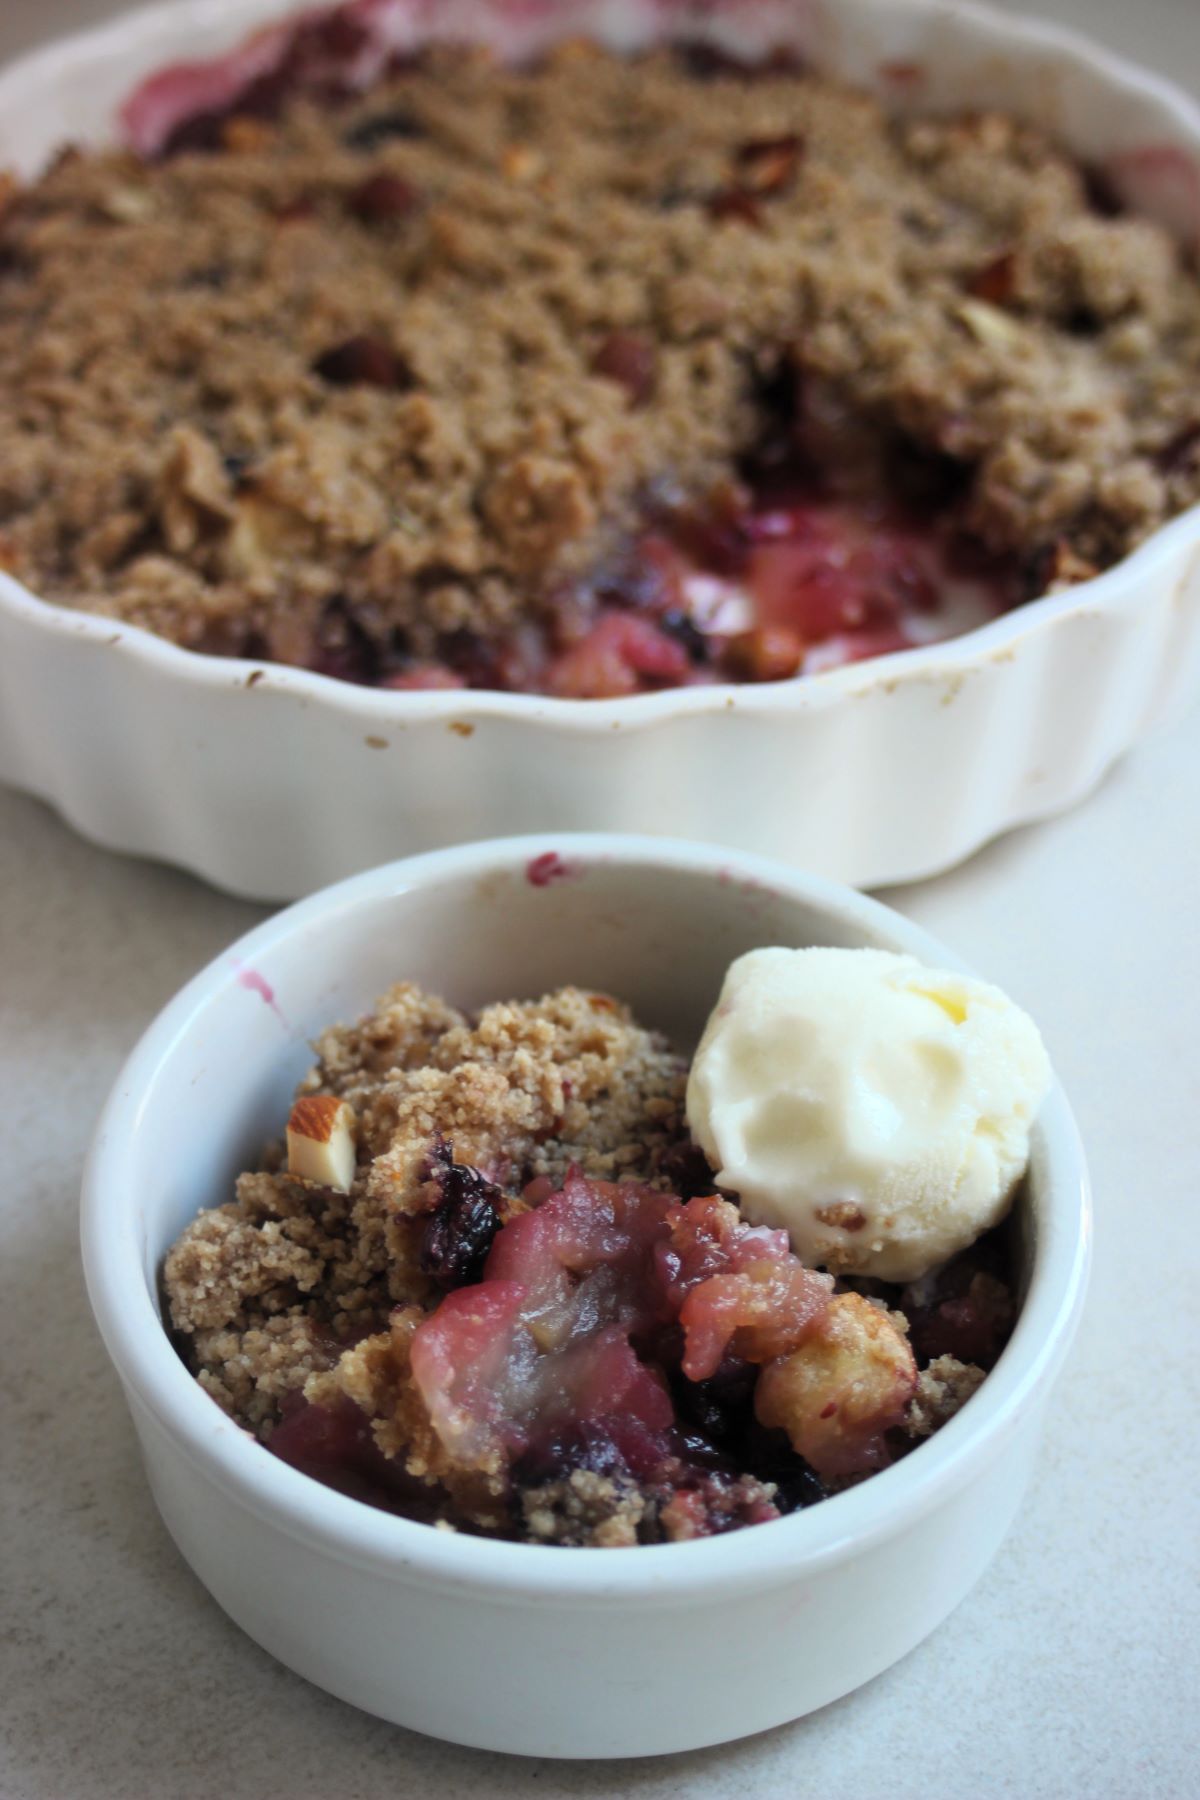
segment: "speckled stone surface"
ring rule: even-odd
[[[1043,1457],[1027,1506],[992,1568],[955,1616],[897,1668],[809,1720],[721,1750],[646,1762],[560,1765],[460,1751],[383,1724],[323,1695],[273,1663],[226,1620],[178,1558],[151,1505],[120,1394],[90,1320],[78,1265],[75,1202],[90,1126],[123,1056],[154,1012],[197,967],[262,914],[181,876],[91,850],[33,801],[0,792],[0,1502],[0,1800],[406,1800],[418,1796],[694,1796],[701,1800],[836,1794],[850,1799],[1193,1800],[1200,1792],[1200,1384],[1198,1185],[1200,1181],[1200,712],[1141,750],[1069,819],[1013,835],[947,878],[887,896],[1034,1010],[1075,1104],[1093,1166],[1097,1215],[1095,1276],[1081,1337],[1053,1402]],[[1198,0],[1057,0],[1053,8],[1200,86]],[[107,10],[98,0],[0,0],[0,53]]]

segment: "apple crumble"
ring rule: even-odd
[[[1164,229],[1115,212],[1105,188],[1037,131],[998,114],[892,121],[877,101],[778,56],[754,68],[691,45],[626,58],[577,42],[516,68],[462,45],[391,57],[366,92],[355,87],[370,21],[354,8],[302,22],[267,72],[229,60],[219,109],[184,69],[151,81],[126,111],[135,150],[65,151],[37,182],[4,187],[0,227],[0,559],[44,598],[140,624],[191,649],[266,659],[389,687],[486,687],[594,698],[711,680],[772,680],[947,635],[1111,564],[1200,494],[1200,285]]]
[[[609,996],[567,987],[536,1001],[492,1004],[474,1019],[403,982],[364,1021],[324,1033],[279,1145],[237,1181],[234,1198],[197,1216],[167,1255],[162,1282],[179,1353],[212,1399],[284,1461],[351,1496],[428,1523],[548,1545],[617,1546],[689,1539],[774,1519],[886,1466],[942,1425],[973,1393],[1005,1343],[1014,1315],[1004,1235],[994,1229],[940,1270],[907,1287],[805,1267],[790,1250],[787,1232],[753,1225],[716,1182],[685,1121],[688,1064]]]

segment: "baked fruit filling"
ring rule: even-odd
[[[935,1218],[918,1180],[856,1178],[859,1202],[819,1211],[834,1222],[804,1262],[795,1251],[807,1227],[765,1224],[756,1167],[776,1168],[769,1123],[750,1126],[749,1202],[727,1188],[687,1127],[690,1113],[723,1157],[727,1114],[712,1104],[714,1064],[746,1010],[735,983],[740,961],[691,1068],[611,997],[567,987],[536,1001],[489,1006],[474,1020],[406,983],[390,991],[365,1021],[326,1033],[291,1114],[285,1143],[238,1181],[235,1199],[197,1217],[169,1253],[164,1295],[180,1352],[212,1398],[287,1463],[352,1496],[429,1523],[545,1544],[611,1546],[684,1540],[772,1520],[889,1466],[957,1412],[999,1357],[1016,1314],[1003,1214],[1023,1163],[978,1180],[959,1158]],[[959,1032],[970,1041],[947,1119],[986,1117],[985,1136],[1020,1144],[1041,1077],[1034,1059],[1018,1082],[978,1073],[991,1052],[971,993],[956,1023],[922,992],[879,990],[884,1031],[901,1032],[904,1008],[932,1008],[910,1041],[920,1069],[939,1030],[943,1101]],[[812,1021],[775,968],[771,984],[794,996],[788,1029],[816,1045]],[[919,1277],[887,1281],[858,1270],[889,1255]],[[855,958],[868,952],[759,952],[760,956]],[[911,971],[870,966],[869,981],[910,981]],[[925,1129],[931,1095],[909,1098]],[[876,1218],[870,1195],[877,1187],[891,1211]],[[839,1138],[848,1156],[856,1133],[851,1120]],[[813,1145],[831,1137],[812,1114]],[[803,965],[808,993],[821,968]],[[892,1061],[909,1055],[896,1035]],[[862,1067],[883,1067],[869,1048]]]
[[[1200,494],[1200,283],[1167,232],[1116,208],[1111,184],[1017,120],[992,114],[891,119],[878,102],[776,55],[753,67],[692,44],[624,57],[575,41],[519,67],[460,44],[401,54],[388,47],[385,6],[358,3],[253,42],[216,66],[166,71],[133,95],[124,115],[130,149],[63,153],[39,181],[0,189],[0,563],[46,598],[138,623],[192,649],[301,666],[354,682],[405,688],[493,688],[589,699],[709,682],[769,682],[951,635],[1112,564]]]

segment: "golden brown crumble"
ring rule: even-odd
[[[909,1435],[919,1438],[930,1436],[959,1411],[978,1389],[986,1377],[984,1370],[973,1364],[966,1364],[949,1354],[933,1359],[918,1377],[917,1386],[903,1425]]]
[[[562,1479],[526,1491],[521,1497],[527,1534],[533,1541],[569,1545],[591,1545],[599,1547],[624,1547],[638,1543],[638,1530],[646,1511],[646,1499],[634,1484],[578,1468]]]
[[[650,1148],[680,1129],[683,1065],[664,1051],[661,1042],[632,1023],[628,1010],[604,996],[564,988],[536,1003],[502,1003],[488,1007],[474,1023],[403,983],[381,999],[376,1015],[367,1024],[327,1032],[317,1043],[321,1059],[302,1087],[336,1091],[354,1106],[371,1165],[365,1178],[369,1195],[396,1215],[421,1211],[424,1202],[422,1169],[433,1137],[450,1139],[457,1160],[481,1169],[504,1188],[542,1174],[558,1182],[573,1162],[598,1179],[648,1173]],[[380,1061],[394,1053],[403,1060],[380,1080]]]
[[[1036,131],[996,115],[890,124],[875,101],[826,80],[787,72],[696,82],[669,51],[629,62],[575,44],[533,71],[503,69],[475,50],[440,50],[352,105],[330,110],[297,98],[276,122],[232,120],[221,152],[147,164],[120,150],[65,155],[35,184],[9,193],[0,220],[0,559],[46,597],[143,623],[182,644],[309,663],[340,607],[372,641],[428,657],[455,634],[500,639],[629,531],[648,491],[703,496],[763,433],[771,376],[792,365],[856,412],[972,469],[969,523],[992,547],[1049,553],[1052,585],[1117,558],[1200,494],[1200,288],[1162,229],[1093,210],[1082,171]],[[631,334],[647,370],[613,379],[612,335]],[[366,126],[389,110],[406,121],[404,136],[374,140]],[[531,1073],[529,1119],[551,1107]],[[347,354],[372,370],[370,380],[346,379]]]

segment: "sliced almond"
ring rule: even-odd
[[[100,204],[105,215],[116,223],[139,223],[153,215],[156,209],[154,197],[147,189],[126,186],[109,190],[103,197]]]
[[[1006,349],[1014,347],[1022,341],[1021,328],[1008,314],[985,301],[976,299],[963,299],[955,309],[959,318],[978,342],[986,346]]]
[[[335,1095],[319,1094],[303,1097],[294,1104],[287,1126],[288,1173],[301,1179],[308,1180],[344,1193],[350,1190],[355,1175],[357,1122],[353,1107]]]
[[[316,536],[311,525],[300,513],[264,493],[250,491],[238,496],[235,506],[234,520],[225,548],[224,560],[232,573],[247,577],[252,576],[276,558],[304,555],[313,545]]]

